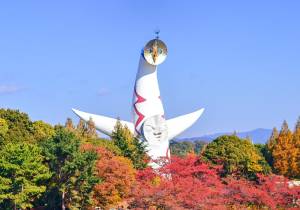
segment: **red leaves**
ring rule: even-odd
[[[212,208],[221,209],[223,204],[220,197],[220,190],[221,181],[218,175],[218,168],[212,167],[201,161],[194,156],[188,156],[185,158],[172,158],[171,163],[162,168],[159,172],[160,176],[154,173],[149,169],[146,170],[139,173],[138,184],[133,192],[134,200],[131,205],[136,208],[138,207],[142,208],[152,206],[170,209],[195,209]],[[159,182],[155,182],[155,179],[159,179]],[[219,202],[215,202],[217,198]]]
[[[257,175],[258,179],[255,181],[250,181],[244,178],[236,178],[239,176],[234,176],[222,177],[222,166],[213,166],[194,155],[189,155],[183,158],[174,157],[170,160],[160,160],[160,163],[166,163],[163,167],[156,171],[149,167],[143,170],[137,171],[134,170],[132,164],[127,158],[115,155],[104,148],[94,148],[100,156],[96,166],[96,172],[103,181],[94,188],[95,205],[105,208],[114,207],[124,201],[129,203],[131,208],[136,209],[209,209],[215,209],[220,210],[234,208],[232,209],[261,208],[274,209],[279,208],[286,209],[299,208],[300,196],[300,187],[289,187],[288,180],[280,176],[269,176]],[[88,144],[83,149],[87,150],[92,149]]]
[[[158,207],[166,209],[226,209],[233,206],[237,208],[244,208],[248,206],[265,207],[273,209],[278,207],[289,208],[296,206],[296,201],[300,199],[300,191],[299,187],[289,188],[287,182],[282,177],[274,176],[263,176],[259,175],[259,180],[255,181],[251,181],[244,179],[235,179],[231,177],[223,178],[219,177],[221,167],[214,167],[204,162],[198,157],[191,155],[184,158],[173,157],[170,163],[161,168],[159,172],[155,172],[150,168],[138,172],[137,178],[137,182],[132,192],[133,199],[130,206],[137,209],[142,208]]]

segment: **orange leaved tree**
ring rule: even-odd
[[[94,205],[103,209],[106,209],[118,206],[121,203],[125,201],[129,198],[129,195],[134,182],[135,182],[135,174],[136,172],[131,161],[125,157],[119,156],[114,155],[113,153],[102,147],[98,147],[96,150],[99,156],[99,159],[96,164],[96,175],[101,179],[101,183],[97,184],[94,188],[94,196],[93,194],[94,201]]]

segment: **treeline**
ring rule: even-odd
[[[171,142],[170,148],[173,158],[158,160],[162,166],[159,170],[154,171],[146,165],[151,160],[146,154],[147,149],[146,145],[133,136],[127,128],[117,123],[111,139],[105,139],[99,138],[92,120],[86,123],[81,120],[75,126],[71,119],[67,119],[66,124],[53,126],[41,121],[32,122],[27,114],[14,110],[0,109],[0,209],[93,209],[97,207],[101,209],[243,209],[247,208],[264,209],[290,209],[299,207],[300,191],[299,187],[293,185],[286,177],[299,178],[299,153],[291,152],[292,149],[299,152],[299,130],[299,121],[294,132],[289,131],[285,122],[280,132],[274,131],[270,141],[265,145],[253,145],[249,139],[241,139],[234,135],[220,137],[208,144],[200,141],[194,142]],[[288,146],[293,143],[294,147]],[[286,176],[279,176],[273,173]]]
[[[252,144],[251,138],[242,139],[237,137],[235,133],[228,136],[221,136],[210,143],[199,140],[191,142],[187,141],[171,141],[170,146],[171,154],[178,156],[185,156],[189,154],[195,154],[199,155],[201,154],[213,163],[223,162],[227,168],[224,168],[229,172],[234,170],[245,171],[245,170],[233,165],[242,165],[242,162],[245,166],[252,167],[246,171],[261,172],[265,174],[272,172],[279,175],[283,175],[286,177],[296,179],[300,179],[300,118],[299,118],[293,130],[290,130],[286,121],[283,122],[280,132],[274,127],[270,137],[266,144]],[[247,176],[254,177],[250,174],[244,174]]]
[[[94,124],[91,120],[87,123],[81,120],[76,127],[71,119],[67,119],[66,124],[53,126],[41,121],[32,122],[27,114],[14,110],[0,109],[0,209],[24,209],[36,207],[47,209],[87,209],[92,206],[98,206],[104,209],[108,206],[120,202],[129,192],[130,180],[134,180],[135,170],[146,167],[148,158],[145,153],[145,146],[132,136],[128,129],[122,127],[120,123],[117,124],[111,140],[98,138]],[[113,175],[118,175],[118,179]]]
[[[273,172],[287,177],[300,179],[300,117],[296,124],[295,128],[293,132],[290,130],[286,121],[283,122],[280,132],[278,132],[276,128],[273,129],[272,134],[269,140],[266,145],[266,148],[262,151],[273,170]]]
[[[207,142],[199,140],[193,141],[194,142],[188,141],[181,141],[171,140],[170,143],[170,147],[171,155],[180,156],[185,156],[189,154],[195,154],[199,155],[204,149],[207,144]]]

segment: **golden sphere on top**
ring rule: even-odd
[[[167,55],[167,48],[164,42],[156,38],[157,39],[150,40],[146,45],[144,48],[143,53],[144,51],[144,57],[147,62],[152,65],[156,65],[154,66],[161,64],[166,59]]]

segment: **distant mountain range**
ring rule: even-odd
[[[259,143],[263,144],[266,143],[270,136],[272,132],[272,129],[267,129],[259,128],[254,130],[243,132],[238,132],[236,133],[238,137],[243,138],[250,137],[250,138],[253,142],[254,143]],[[199,140],[209,142],[215,139],[220,136],[225,135],[229,135],[233,133],[234,132],[224,132],[222,133],[217,133],[208,135],[200,136],[201,137],[184,138],[176,139],[176,141],[194,141]]]

